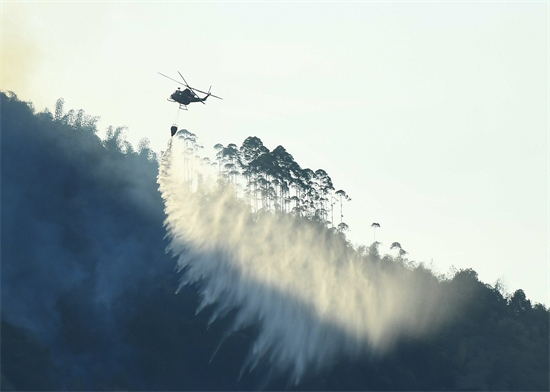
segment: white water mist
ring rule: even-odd
[[[309,370],[318,370],[338,357],[367,351],[381,353],[400,338],[421,335],[433,330],[443,318],[438,302],[439,286],[435,280],[416,274],[405,268],[387,268],[364,260],[340,238],[317,224],[285,214],[270,213],[252,214],[247,203],[237,196],[236,188],[228,184],[222,187],[196,161],[193,165],[194,175],[190,176],[183,141],[172,138],[161,162],[158,181],[167,212],[166,227],[171,240],[168,250],[177,255],[179,269],[185,269],[181,285],[200,282],[201,303],[198,310],[214,304],[213,320],[235,309],[236,315],[231,332],[259,323],[259,333],[243,368],[253,369],[260,361],[266,360],[279,371],[288,371],[296,383]]]

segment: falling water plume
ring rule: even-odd
[[[367,262],[339,236],[320,224],[288,214],[267,212],[252,213],[248,202],[240,194],[238,185],[221,181],[210,167],[194,162],[192,175],[188,174],[189,160],[186,156],[184,142],[174,137],[170,142],[161,162],[158,179],[167,217],[165,223],[170,241],[168,250],[178,257],[178,268],[184,270],[181,285],[199,283],[201,299],[197,312],[211,304],[213,309],[212,321],[234,310],[235,316],[230,333],[249,326],[259,325],[259,330],[243,369],[252,369],[265,359],[280,372],[288,371],[296,384],[306,372],[327,366],[340,355],[353,355],[364,352],[383,353],[401,338],[419,336],[433,330],[444,319],[439,300],[441,294],[436,280],[414,274],[411,270]]]

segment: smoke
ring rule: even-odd
[[[2,70],[1,89],[5,91],[9,90],[18,91],[23,95],[28,95],[31,91],[31,85],[32,75],[37,71],[38,65],[43,58],[43,54],[35,41],[28,32],[31,26],[29,10],[20,4],[3,4],[1,17],[2,33],[0,38],[2,55],[0,62]]]
[[[201,300],[197,313],[210,305],[213,310],[211,322],[233,312],[235,316],[228,334],[250,326],[259,325],[259,331],[241,372],[254,369],[260,363],[268,363],[280,372],[288,372],[295,384],[309,371],[315,371],[329,365],[341,355],[383,354],[402,338],[422,336],[440,326],[447,318],[441,302],[442,292],[436,278],[429,273],[423,274],[396,262],[370,261],[349,246],[343,238],[319,224],[285,214],[275,213],[252,214],[237,185],[225,182],[195,162],[193,176],[188,176],[190,163],[186,160],[184,143],[175,137],[170,142],[161,162],[158,179],[167,217],[165,224],[171,241],[167,249],[178,257],[178,268],[185,271],[180,285],[199,283]]]
[[[173,272],[173,262],[164,254],[162,202],[154,180],[159,168],[156,163],[138,155],[124,154],[117,150],[108,150],[94,132],[55,120],[47,113],[34,114],[26,104],[2,93],[0,97],[2,110],[1,199],[2,212],[1,229],[1,274],[2,320],[30,331],[42,345],[49,348],[53,360],[63,373],[61,377],[63,386],[68,389],[76,388],[70,381],[81,377],[84,389],[95,389],[123,366],[127,369],[134,365],[134,350],[124,340],[124,332],[135,310],[146,297],[150,284]]]

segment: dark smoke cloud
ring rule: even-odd
[[[85,381],[84,388],[94,388],[94,379],[100,379],[114,372],[120,363],[131,363],[132,348],[122,343],[121,334],[136,301],[127,299],[147,291],[146,280],[172,272],[174,263],[165,255],[162,224],[164,218],[162,203],[154,181],[157,170],[156,161],[147,158],[147,154],[122,154],[119,149],[110,147],[96,136],[94,127],[79,126],[68,117],[55,119],[50,113],[33,114],[26,104],[2,94],[1,128],[2,132],[1,177],[1,203],[2,319],[32,331],[41,343],[49,347],[58,366],[69,371],[65,378],[79,377]],[[79,341],[71,341],[71,327],[85,332]]]

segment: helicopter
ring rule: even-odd
[[[199,102],[204,103],[209,96],[220,99],[223,99],[210,93],[211,85],[207,93],[206,92],[190,87],[180,72],[178,70],[178,73],[181,77],[185,83],[182,83],[159,72],[158,73],[163,76],[177,83],[181,84],[186,87],[183,91],[179,87],[167,100],[170,102],[175,102],[179,104],[179,109],[183,110],[187,110],[187,105],[194,102]],[[207,94],[201,99],[196,93]]]

